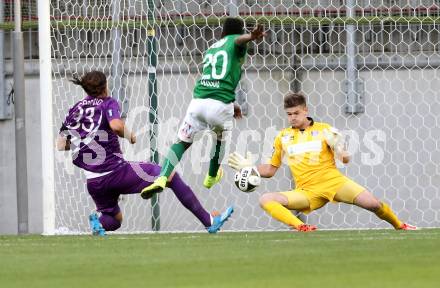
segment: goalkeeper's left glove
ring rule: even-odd
[[[250,152],[247,152],[247,156],[245,157],[236,152],[233,153],[228,156],[228,165],[235,170],[239,171],[240,170],[246,167],[252,167],[253,165],[252,156]]]
[[[331,127],[330,129],[325,129],[323,130],[324,138],[329,147],[334,151],[336,155],[341,155],[344,150],[344,138],[342,134],[335,128]]]

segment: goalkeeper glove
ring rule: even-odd
[[[323,130],[324,138],[329,147],[337,154],[335,155],[341,155],[344,150],[344,140],[342,134],[335,128],[331,127],[330,129],[325,129]]]
[[[252,167],[253,165],[252,156],[250,152],[247,152],[247,156],[246,158],[236,152],[233,153],[228,156],[228,165],[233,169],[239,171],[244,168],[247,167]]]

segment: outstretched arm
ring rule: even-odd
[[[257,166],[257,169],[260,174],[261,177],[266,178],[270,178],[273,176],[274,176],[278,169],[279,168],[270,164],[261,164]]]
[[[263,25],[259,24],[253,29],[251,33],[245,34],[242,35],[236,38],[235,41],[236,45],[242,46],[246,44],[246,43],[250,41],[262,39],[267,33],[264,31],[262,30],[264,29]]]
[[[110,121],[110,127],[114,133],[116,133],[119,137],[127,139],[132,144],[136,143],[136,137],[126,126],[124,122],[120,119],[114,119]]]
[[[228,165],[235,170],[239,171],[244,168],[249,167],[253,167],[254,165],[250,152],[248,152],[246,157],[244,157],[235,151],[234,153],[230,154],[228,158]],[[279,168],[270,164],[261,164],[256,167],[261,177],[265,178],[269,178],[275,175],[275,174],[278,169]]]

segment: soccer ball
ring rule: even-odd
[[[256,167],[246,167],[237,172],[236,173],[234,179],[235,184],[241,191],[246,192],[251,192],[255,190],[260,184],[261,182],[261,178],[259,173]]]

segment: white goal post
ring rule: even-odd
[[[54,165],[54,144],[53,117],[53,102],[52,79],[51,37],[50,24],[50,6],[49,1],[38,1],[39,58],[40,64],[40,91],[41,127],[41,144],[42,150],[41,159],[43,175],[42,184],[43,210],[43,234],[54,234],[55,230],[55,204]]]

